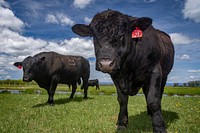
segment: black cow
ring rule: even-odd
[[[54,101],[53,97],[58,83],[66,84],[68,85],[72,85],[72,92],[70,98],[73,98],[73,96],[76,90],[77,86],[77,82],[80,82],[80,78],[82,78],[83,83],[81,89],[85,88],[84,89],[84,98],[87,98],[88,81],[90,73],[90,69],[89,62],[88,60],[80,56],[77,56],[63,55],[53,52],[42,52],[32,57],[30,56],[24,59],[23,62],[15,62],[14,65],[18,67],[21,66],[23,67],[23,81],[25,82],[29,82],[33,80],[35,80],[39,86],[40,87],[46,89],[49,95],[48,102],[51,105],[53,105]]]
[[[96,86],[96,91],[98,89],[99,91],[99,83],[98,79],[92,79],[94,80],[89,80],[88,82],[88,86]]]
[[[117,129],[123,129],[127,127],[128,119],[128,112],[127,108],[128,100],[129,95],[132,96],[136,94],[142,86],[142,88],[146,98],[148,113],[152,118],[152,123],[154,132],[166,132],[166,128],[161,112],[161,100],[164,89],[166,83],[167,77],[172,68],[174,60],[174,48],[170,38],[167,34],[157,29],[152,26],[152,19],[147,17],[138,18],[129,16],[116,11],[111,10],[107,10],[100,13],[96,14],[89,25],[77,24],[72,27],[73,32],[79,35],[84,37],[89,36],[93,37],[94,45],[95,49],[96,63],[96,69],[105,73],[109,73],[116,87],[118,96],[118,100],[120,107],[120,111],[118,116]]]

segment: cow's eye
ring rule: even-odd
[[[124,41],[124,35],[122,35],[118,38],[120,38],[120,41]]]
[[[32,70],[32,68],[29,68],[28,71],[30,74]]]
[[[119,37],[119,41],[120,45],[124,46],[125,44],[125,39],[124,35],[122,35]]]

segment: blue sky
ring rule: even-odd
[[[137,17],[151,17],[153,20],[153,26],[168,33],[171,37],[175,47],[175,63],[173,69],[168,78],[167,82],[172,83],[200,80],[200,7],[200,0],[119,0],[53,0],[49,1],[45,0],[0,0],[0,80],[9,79],[22,79],[22,71],[13,66],[13,63],[17,61],[21,61],[27,56],[36,54],[43,51],[54,51],[62,54],[71,55],[80,55],[90,60],[91,70],[91,79],[98,78],[102,82],[110,82],[111,80],[108,74],[104,74],[95,70],[94,54],[94,50],[92,42],[92,38],[82,38],[74,34],[71,30],[71,26],[77,23],[89,24],[94,15],[99,12],[109,9],[117,10],[125,14]]]

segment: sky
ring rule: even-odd
[[[53,51],[67,55],[81,55],[89,60],[91,69],[90,79],[99,79],[100,82],[112,82],[110,75],[99,72],[95,70],[95,63],[94,48],[92,38],[84,38],[79,36],[72,32],[71,27],[75,24],[80,23],[85,24],[89,24],[95,14],[108,9],[116,10],[125,14],[136,17],[149,17],[153,19],[153,25],[154,27],[163,31],[170,35],[175,48],[175,62],[172,70],[168,77],[167,83],[187,83],[185,82],[200,80],[200,4],[200,0],[122,0],[45,0],[0,0],[0,80],[11,79],[22,79],[22,70],[20,70],[13,65],[14,62],[21,61],[28,56],[32,56],[40,52],[47,51]]]

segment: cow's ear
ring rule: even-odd
[[[20,69],[22,68],[22,62],[14,62],[16,63],[12,64]]]
[[[147,29],[152,23],[152,19],[147,17],[143,17],[141,18],[135,19],[133,23],[134,23],[133,26],[134,26],[133,28],[134,30],[136,26],[137,27],[143,31]]]
[[[93,34],[92,29],[87,25],[81,24],[77,24],[73,26],[72,27],[72,31],[77,34],[83,37],[92,36]]]

